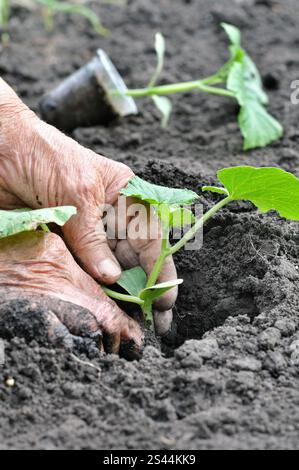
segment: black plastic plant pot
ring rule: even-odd
[[[66,132],[70,132],[79,127],[88,127],[98,125],[106,125],[112,120],[117,117],[123,117],[134,114],[138,112],[135,102],[131,97],[127,97],[123,94],[127,89],[123,80],[108,56],[103,50],[99,49],[94,57],[90,62],[66,79],[56,88],[51,92],[43,97],[40,103],[40,110],[42,118],[47,122]],[[121,93],[119,95],[111,94],[111,90],[116,90]]]

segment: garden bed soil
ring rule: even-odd
[[[42,325],[24,333],[27,338],[11,338],[11,330],[0,321],[0,336],[5,337],[6,362],[0,369],[0,449],[298,449],[299,419],[299,273],[298,224],[281,220],[273,212],[263,216],[248,203],[235,203],[216,216],[205,228],[203,248],[198,251],[179,253],[176,257],[179,275],[185,279],[175,310],[175,327],[162,347],[156,342],[149,342],[140,361],[129,362],[112,355],[79,356],[92,364],[81,363],[69,352],[49,346],[43,340]],[[101,39],[89,29],[83,19],[57,17],[55,33],[45,33],[40,20],[21,9],[15,10],[10,29],[11,43],[0,51],[0,72],[34,110],[42,94],[91,58],[98,46],[108,52],[129,85],[140,86],[147,82],[154,63],[153,34],[160,29],[166,35],[168,50],[163,81],[186,80],[212,74],[227,58],[227,41],[218,24],[222,21],[234,23],[242,29],[244,43],[262,71],[265,86],[270,96],[270,110],[285,126],[284,138],[269,147],[248,153],[241,152],[242,141],[236,122],[237,109],[229,100],[195,93],[175,97],[171,124],[165,132],[160,129],[158,116],[149,101],[142,101],[140,114],[109,126],[75,130],[73,137],[90,148],[128,164],[141,176],[159,184],[198,190],[202,184],[214,182],[217,169],[232,165],[278,166],[299,176],[299,108],[290,103],[290,82],[298,77],[298,41],[299,13],[295,0],[274,1],[234,0],[213,1],[171,0],[155,1],[138,0],[128,2],[128,8],[104,7],[99,8],[114,33],[110,39]],[[0,315],[35,314],[37,318],[43,310],[60,308],[54,300],[29,303],[24,300],[11,300],[1,292]],[[202,201],[206,211],[216,199],[217,195],[204,195]],[[9,376],[15,379],[14,387],[8,388],[4,383]],[[62,308],[75,308],[67,303]]]

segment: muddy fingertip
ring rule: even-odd
[[[135,341],[133,340],[126,340],[121,342],[119,353],[120,357],[122,357],[129,361],[137,360],[141,359],[143,352],[144,346],[143,342],[141,346],[137,346]]]
[[[176,286],[170,290],[163,295],[154,302],[154,306],[155,310],[160,311],[160,313],[171,310],[174,306],[177,299],[178,293],[178,287]]]
[[[171,328],[173,317],[173,315],[172,310],[167,310],[163,312],[162,312],[155,310],[153,314],[154,321],[155,331],[158,336],[163,336],[167,334]]]

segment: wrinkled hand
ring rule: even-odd
[[[57,234],[38,232],[26,232],[4,239],[0,240],[0,287],[5,286],[17,291],[20,297],[24,294],[30,297],[30,294],[49,295],[80,306],[87,310],[79,310],[67,316],[62,308],[56,315],[51,311],[46,320],[48,338],[55,343],[59,343],[63,338],[63,345],[72,344],[73,337],[88,337],[99,339],[102,331],[108,333],[110,341],[105,342],[108,347],[107,352],[118,353],[121,341],[134,340],[136,354],[142,347],[143,335],[139,326],[136,322],[118,308],[112,300],[105,296],[99,285],[86,273],[78,266],[61,238]]]
[[[125,186],[134,173],[126,166],[98,155],[80,145],[51,126],[43,122],[20,101],[15,94],[4,82],[0,80],[0,104],[2,91],[6,97],[5,103],[0,108],[0,207],[6,209],[26,206],[33,208],[73,205],[77,207],[78,213],[65,226],[63,230],[65,241],[84,269],[94,278],[105,284],[112,284],[120,277],[121,269],[141,265],[149,274],[160,251],[160,238],[141,237],[137,238],[130,235],[130,227],[135,225],[134,216],[128,217],[122,222],[124,226],[119,229],[127,231],[127,239],[108,240],[102,219],[106,204],[114,205],[117,210],[119,190]],[[157,301],[155,307],[160,313],[154,315],[158,334],[164,334],[169,327],[172,319],[171,309],[176,299],[178,289],[174,288]],[[172,258],[168,257],[159,279],[160,282],[176,278],[176,271]]]

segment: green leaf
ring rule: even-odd
[[[227,88],[235,93],[240,106],[245,106],[248,102],[248,100],[256,101],[262,104],[267,104],[268,100],[266,96],[261,87],[259,75],[255,75],[252,67],[255,65],[250,60],[248,57],[243,59],[243,63],[236,62],[232,65],[227,81]]]
[[[229,38],[232,45],[239,47],[241,46],[241,33],[239,29],[236,26],[223,22],[222,21],[221,25],[224,30]]]
[[[162,115],[161,124],[162,128],[166,128],[168,124],[172,110],[172,102],[168,98],[163,96],[153,95],[152,98],[155,105]]]
[[[165,44],[165,39],[161,32],[157,32],[155,35],[155,49],[157,56],[157,60],[159,64],[163,64],[163,62],[165,54],[166,47]]]
[[[239,29],[235,26],[224,23],[222,25],[228,35],[231,42],[231,51],[233,60],[230,64],[230,68],[229,72],[231,72],[233,67],[235,67],[236,63],[240,64],[243,69],[243,74],[247,82],[247,86],[251,91],[252,95],[256,97],[262,104],[268,104],[268,98],[266,94],[263,90],[262,80],[259,72],[255,64],[251,58],[241,46],[241,34]],[[241,95],[243,91],[243,84],[237,83],[236,86]],[[233,80],[233,76],[232,78],[228,73],[228,80]],[[242,75],[239,72],[238,76]]]
[[[176,286],[181,284],[183,283],[183,279],[175,279],[177,280],[173,280],[158,284],[154,286],[143,289],[140,293],[140,297],[142,300],[149,301],[153,301],[158,298],[162,296],[162,295]]]
[[[227,88],[235,93],[236,97],[241,108],[238,119],[241,131],[244,137],[244,149],[246,150],[258,147],[263,147],[276,140],[282,136],[283,130],[279,122],[269,114],[263,105],[267,98],[259,84],[259,77],[253,73],[252,63],[248,58],[241,63],[236,62],[230,70],[227,82]]]
[[[194,192],[190,190],[186,189],[180,189],[170,188],[153,184],[146,181],[136,176],[134,176],[129,182],[126,188],[121,190],[120,193],[126,196],[130,197],[134,197],[147,202],[151,204],[157,205],[161,204],[174,205],[179,205],[190,204],[200,197]]]
[[[157,57],[157,64],[155,72],[148,85],[148,88],[154,87],[156,83],[163,70],[164,66],[164,60],[166,47],[165,42],[164,36],[159,32],[155,34],[155,49]]]
[[[266,106],[269,102],[268,96],[266,94],[263,89],[263,85],[261,77],[259,72],[255,64],[249,55],[245,53],[242,60],[243,70],[243,75],[245,84],[242,84],[241,89],[242,94],[242,87],[247,88],[247,92],[246,95],[249,94],[262,104]]]
[[[203,186],[202,189],[203,192],[208,191],[220,194],[227,196],[229,195],[229,194],[226,188],[217,187],[213,186]]]
[[[241,34],[240,30],[236,27],[232,25],[225,23],[220,23],[229,38],[231,44],[229,48],[230,52],[230,58],[217,72],[214,76],[218,79],[220,83],[222,82],[226,82],[231,68],[235,62],[241,62],[246,54],[245,50],[241,46]]]
[[[280,138],[283,133],[283,129],[279,122],[269,114],[264,106],[268,104],[268,98],[263,89],[262,80],[258,70],[254,62],[241,46],[241,35],[239,30],[234,26],[223,23],[222,25],[226,32],[231,42],[231,59],[223,69],[227,74],[227,89],[234,93],[241,108],[238,119],[239,125],[244,138],[244,151],[258,147],[263,147]]]
[[[299,220],[299,179],[292,174],[278,168],[267,167],[265,168],[258,168],[247,166],[239,166],[241,167],[226,168],[219,171],[217,175],[219,179],[228,191],[231,200],[246,200],[250,201],[259,209],[263,212],[271,210],[276,210],[281,216],[291,220]]]
[[[139,297],[140,292],[145,288],[147,280],[147,276],[144,270],[140,267],[136,267],[122,272],[121,276],[117,282],[118,285],[128,292],[131,296]]]
[[[244,150],[248,150],[259,147],[263,147],[280,138],[283,134],[283,129],[280,123],[273,117],[272,117],[262,105],[256,101],[248,101],[241,109],[238,118],[239,125],[244,138]]]
[[[0,210],[0,238],[4,238],[22,232],[36,230],[40,225],[51,223],[55,223],[60,226],[63,226],[77,211],[76,207],[68,206],[60,206],[62,207],[49,208],[34,210],[28,210],[28,209],[13,211],[6,211]]]
[[[179,228],[186,226],[190,226],[192,224],[196,221],[196,218],[191,210],[184,208],[180,207],[176,208],[172,207],[170,211],[170,215],[169,222],[170,227]]]
[[[170,228],[174,227],[175,228],[181,228],[185,226],[189,226],[193,224],[196,219],[194,215],[191,210],[185,208],[174,206],[169,206],[166,204],[160,204],[157,211],[158,215],[162,222]]]

